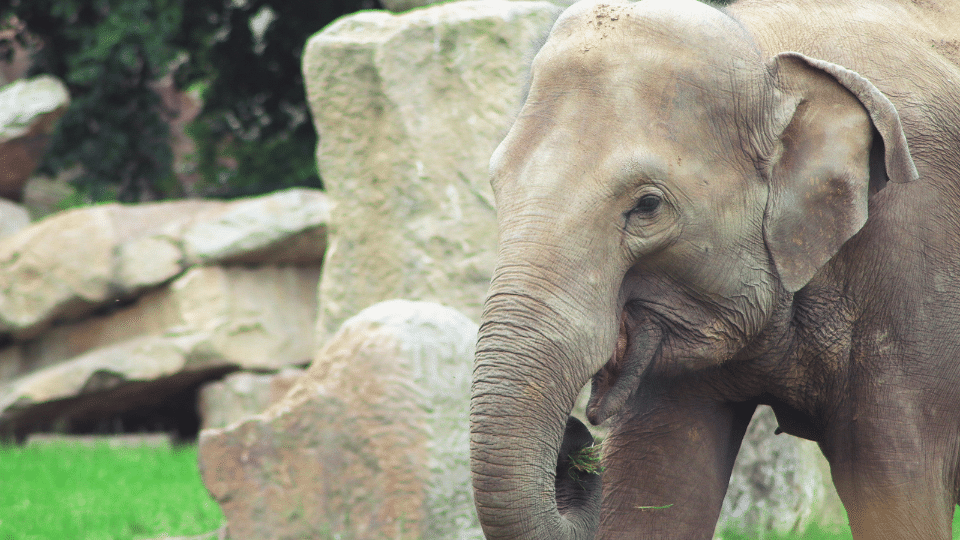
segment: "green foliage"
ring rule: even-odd
[[[69,87],[73,104],[60,122],[40,171],[51,174],[81,166],[73,182],[88,202],[109,200],[140,201],[194,195],[229,197],[261,193],[295,185],[321,187],[314,163],[315,136],[309,120],[300,66],[301,51],[308,37],[338,16],[360,9],[380,7],[377,0],[45,0],[12,0],[0,9],[0,22],[15,15],[41,44],[34,56],[33,73],[50,73],[63,79]],[[171,73],[178,89],[199,88],[205,106],[187,132],[195,139],[198,154],[192,158],[200,181],[185,183],[174,174],[169,124],[171,118],[156,90],[158,80]]]
[[[85,170],[74,182],[94,200],[152,198],[168,178],[171,162],[166,125],[160,118],[160,99],[148,85],[160,77],[176,53],[162,39],[163,34],[180,24],[180,7],[175,0],[96,0],[14,0],[10,8],[0,15],[5,19],[12,13],[26,23],[28,31],[38,36],[42,44],[34,57],[34,71],[55,74],[63,79],[71,91],[72,105],[59,124],[43,167],[47,173],[82,164]]]
[[[203,487],[196,465],[196,447],[166,448],[127,448],[113,449],[103,446],[91,448],[53,445],[38,447],[0,447],[0,540],[25,540],[61,538],[87,538],[110,539],[155,538],[163,535],[195,535],[217,529],[223,522],[222,512]]]
[[[183,24],[185,47],[191,51],[192,59],[177,70],[176,79],[182,87],[202,81],[205,106],[202,115],[189,130],[198,144],[197,166],[203,179],[202,192],[225,196],[248,195],[296,185],[320,187],[320,180],[316,173],[314,155],[316,140],[310,123],[300,65],[302,50],[308,37],[338,16],[363,8],[380,7],[374,0],[344,0],[320,2],[279,0],[248,0],[244,2],[213,2],[206,0],[192,4]]]
[[[569,455],[570,463],[570,474],[575,475],[579,473],[594,475],[598,475],[603,472],[602,461],[602,444],[598,441],[592,445],[581,449]]]

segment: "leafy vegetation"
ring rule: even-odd
[[[66,170],[79,171],[72,182],[89,202],[108,200],[143,201],[193,195],[228,197],[261,193],[293,185],[322,186],[314,165],[315,136],[309,120],[300,68],[300,55],[308,37],[339,16],[360,9],[379,7],[378,0],[330,0],[318,1],[257,0],[10,0],[0,7],[0,26],[22,28],[11,38],[9,32],[0,37],[0,59],[18,47],[33,51],[32,73],[50,73],[66,81],[73,104],[60,122],[41,170],[51,175]],[[158,89],[165,85],[198,96],[204,107],[186,129],[196,143],[196,151],[186,166],[190,171],[175,171],[170,129],[176,113],[161,97]]]

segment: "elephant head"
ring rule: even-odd
[[[580,389],[593,378],[588,417],[595,425],[618,413],[651,373],[698,373],[745,354],[795,292],[806,286],[867,220],[868,198],[888,181],[903,182],[917,176],[894,107],[870,82],[841,67],[789,52],[765,59],[742,26],[720,11],[695,1],[646,0],[636,3],[580,2],[563,13],[534,61],[528,98],[511,130],[491,158],[491,180],[497,201],[499,230],[498,263],[485,306],[477,349],[471,409],[471,453],[476,505],[487,538],[592,538],[598,525],[599,490],[557,507],[557,460],[569,414]]]

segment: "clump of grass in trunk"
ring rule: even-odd
[[[569,455],[571,465],[570,470],[571,476],[581,473],[593,475],[600,475],[604,469],[601,464],[602,454],[602,439],[596,439],[593,445],[583,448]]]

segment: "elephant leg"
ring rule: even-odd
[[[730,404],[701,401],[678,392],[669,393],[644,391],[645,384],[617,420],[605,445],[601,522],[597,538],[608,540],[631,538],[699,540],[712,538],[737,452],[755,408],[755,404]]]
[[[917,477],[897,482],[881,478],[871,463],[843,464],[843,473],[833,473],[835,485],[847,511],[853,537],[857,540],[950,540],[951,536],[951,524],[955,505],[950,494],[942,486],[943,478]]]
[[[834,429],[823,445],[824,451],[831,465],[832,478],[846,510],[855,540],[949,540],[956,496],[951,466],[942,458],[956,453],[934,450],[935,442],[921,438],[921,433],[934,433],[901,409],[899,418],[861,416]]]

